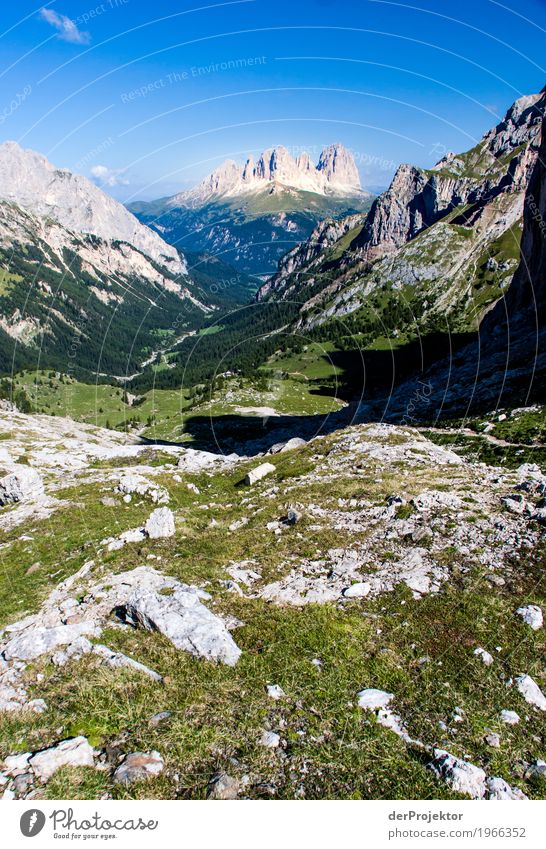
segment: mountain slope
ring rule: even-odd
[[[372,196],[361,189],[358,172],[352,154],[340,145],[332,145],[323,151],[316,166],[312,164],[308,155],[302,152],[295,160],[284,147],[277,147],[263,152],[255,164],[250,157],[244,166],[228,160],[192,189],[169,198],[149,203],[139,202],[128,206],[138,218],[182,250],[205,251],[221,258],[248,273],[266,277],[274,272],[278,261],[290,248],[307,238],[317,222],[329,217],[340,217],[369,208]]]
[[[293,351],[291,371],[297,373],[297,355],[308,344],[326,345],[339,379],[334,390],[348,400],[366,388],[381,392],[384,386],[403,379],[415,368],[424,368],[456,346],[464,345],[509,288],[522,257],[520,245],[528,185],[536,167],[546,92],[517,100],[501,123],[486,134],[474,149],[457,157],[452,154],[429,171],[401,166],[388,191],[375,201],[369,215],[356,215],[337,221],[321,221],[312,237],[282,258],[277,274],[262,286],[250,320],[245,312],[232,315],[213,336],[207,336],[197,350],[183,342],[172,361],[173,371],[160,377],[165,386],[174,386],[180,371],[201,380],[231,368],[249,376],[272,355],[271,368],[282,368],[282,352]],[[540,225],[535,223],[535,243],[541,236]]]
[[[229,266],[194,255],[189,261],[157,234],[140,223],[126,208],[82,177],[54,167],[42,156],[10,142],[0,145],[0,370],[5,373],[22,366],[57,365],[64,369],[69,355],[72,370],[80,373],[95,372],[118,375],[135,373],[152,352],[196,328],[215,307],[247,301],[253,282]]]
[[[474,328],[484,313],[505,291],[517,266],[525,192],[536,160],[546,96],[544,92],[517,100],[497,127],[488,132],[475,148],[459,156],[450,154],[429,171],[404,164],[398,169],[389,189],[375,200],[368,215],[319,226],[307,241],[282,259],[277,274],[262,287],[257,297],[262,300],[285,298],[302,302],[298,326],[312,328],[336,318],[342,319],[347,331],[362,332],[366,337],[404,330],[388,319],[395,303],[409,306],[408,332],[417,325],[433,325],[449,316],[453,326],[461,329]],[[388,308],[378,308],[381,300]]]

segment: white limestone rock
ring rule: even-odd
[[[130,597],[125,607],[128,620],[149,630],[157,630],[169,639],[175,647],[187,651],[196,656],[219,661],[231,666],[236,664],[241,653],[222,620],[209,611],[201,602],[198,592],[191,588],[178,584],[171,595],[164,595],[144,589],[137,589]]]
[[[502,722],[508,725],[514,725],[520,723],[520,716],[514,711],[503,709],[500,713],[500,717]]]
[[[366,597],[370,593],[371,589],[371,584],[368,582],[357,582],[348,587],[343,590],[343,596],[346,598],[361,598]]]
[[[245,484],[251,486],[266,476],[276,471],[276,467],[270,463],[263,463],[248,472],[245,478]]]
[[[92,647],[93,653],[101,657],[110,666],[114,668],[120,668],[125,667],[140,672],[145,675],[158,682],[162,682],[163,678],[160,674],[143,664],[135,660],[120,652],[114,652],[106,646],[101,644],[97,644]]]
[[[518,608],[516,612],[520,615],[524,622],[530,626],[534,630],[539,630],[543,625],[543,614],[541,608],[536,605],[531,604]]]
[[[527,702],[543,711],[546,711],[546,697],[532,677],[527,674],[524,674],[516,677],[517,688],[523,697]]]
[[[68,645],[83,635],[97,635],[99,632],[96,625],[92,622],[81,622],[67,625],[61,625],[49,628],[37,627],[24,632],[20,635],[13,638],[7,643],[3,651],[4,657],[9,660],[17,659],[26,661],[34,659],[52,650],[61,645]]]
[[[280,744],[280,735],[275,732],[269,731],[264,731],[261,736],[259,743],[266,748],[274,749],[278,748]]]
[[[474,655],[480,658],[484,665],[488,666],[492,665],[494,661],[492,655],[481,647],[479,647],[474,650]]]
[[[271,698],[275,700],[279,700],[285,697],[286,695],[284,691],[280,685],[276,684],[267,685],[267,695]]]
[[[144,527],[145,534],[151,539],[165,538],[174,536],[175,532],[175,524],[173,511],[166,507],[162,507],[155,510],[151,513]]]
[[[169,503],[169,494],[165,489],[150,481],[142,475],[132,472],[128,472],[121,476],[118,483],[117,490],[125,496],[136,494],[144,497],[148,497],[155,503]]]
[[[434,759],[428,766],[437,776],[443,780],[456,792],[469,796],[474,799],[484,798],[486,791],[486,775],[483,769],[456,757],[441,749],[434,749]]]
[[[487,790],[487,798],[491,800],[527,800],[528,798],[519,788],[510,786],[505,780],[499,777],[487,778],[486,784]]]
[[[0,506],[38,498],[44,495],[44,485],[41,476],[34,468],[22,464],[16,466],[11,472],[0,479]]]
[[[359,706],[364,709],[371,710],[375,710],[381,708],[385,708],[393,698],[393,694],[379,689],[372,688],[368,688],[361,691],[357,694]]]
[[[35,775],[41,780],[45,782],[52,776],[57,769],[64,766],[94,766],[93,748],[84,736],[80,736],[65,740],[52,747],[36,753],[29,758],[28,763]]]

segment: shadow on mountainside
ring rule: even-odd
[[[410,425],[424,423],[433,425],[441,420],[482,414],[503,407],[515,407],[546,402],[546,121],[544,120],[538,157],[525,195],[520,264],[505,295],[483,319],[478,332],[471,334],[432,334],[393,350],[348,350],[329,354],[330,361],[340,372],[330,386],[330,393],[348,403],[342,410],[325,415],[255,417],[228,415],[213,418],[200,414],[185,421],[185,432],[193,438],[192,447],[221,452],[257,453],[296,436],[308,439],[315,435],[330,433],[351,423],[380,421]],[[310,385],[311,391],[327,393],[322,379]]]

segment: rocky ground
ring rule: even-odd
[[[536,464],[485,465],[414,428],[363,423],[308,440],[294,439],[266,454],[256,443],[228,457],[171,445],[144,445],[116,433],[54,417],[28,416],[0,410],[0,558],[0,750],[4,798],[526,798],[545,797],[544,540],[546,477]]]

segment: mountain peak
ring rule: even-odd
[[[186,274],[186,267],[175,248],[167,244],[158,234],[141,224],[124,206],[84,177],[56,167],[44,156],[32,150],[26,150],[12,140],[0,144],[0,200],[10,201],[38,216],[56,220],[64,227],[74,232],[93,234],[106,241],[126,241],[161,265],[168,263],[169,270],[176,274]]]
[[[244,166],[237,165],[233,160],[227,160],[192,189],[174,196],[170,202],[170,206],[199,206],[218,199],[235,197],[252,192],[291,190],[305,191],[322,195],[347,196],[362,194],[359,175],[352,152],[339,143],[328,146],[321,152],[317,166],[312,162],[308,153],[302,151],[295,159],[285,146],[279,145],[264,150],[255,163],[252,156],[248,157]]]

